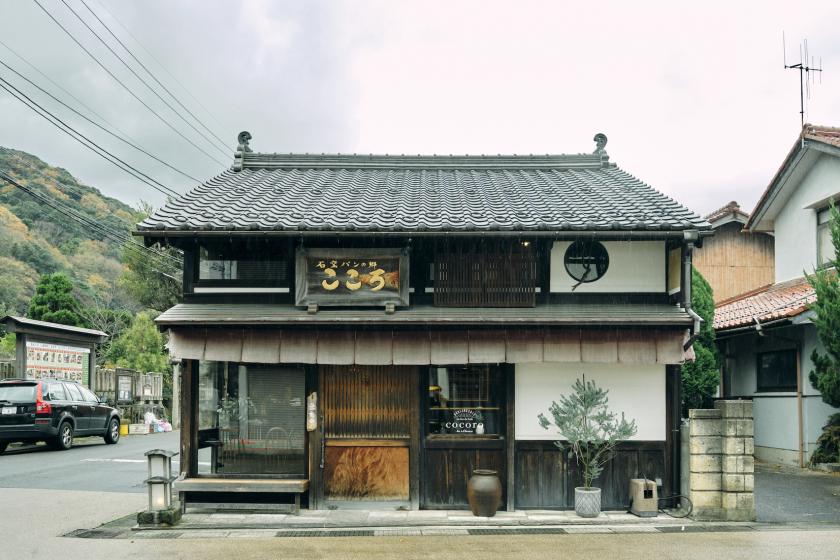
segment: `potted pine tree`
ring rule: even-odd
[[[609,409],[608,391],[599,387],[592,381],[587,382],[584,377],[575,381],[570,395],[561,395],[559,401],[553,401],[548,411],[552,417],[552,422],[541,412],[538,417],[541,426],[548,431],[553,423],[562,440],[555,441],[555,445],[573,455],[581,468],[583,479],[583,487],[575,487],[575,513],[581,517],[597,517],[601,510],[601,489],[593,487],[593,483],[602,473],[606,464],[612,459],[616,445],[621,441],[628,439],[637,433],[637,428],[634,420],[627,421],[623,412],[619,415]]]

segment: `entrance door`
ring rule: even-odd
[[[411,392],[416,383],[416,369],[387,366],[322,366],[320,374],[324,436],[322,454],[324,499],[328,502],[388,502],[403,506],[409,502],[409,479]]]

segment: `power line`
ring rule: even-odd
[[[0,178],[6,181],[36,199],[48,205],[61,214],[74,220],[96,233],[103,235],[103,231],[97,228],[97,224],[77,213],[68,207],[64,207],[50,198],[37,192],[19,183],[1,171],[0,172]],[[105,234],[106,238],[122,243],[127,247],[133,249],[143,256],[149,258],[149,263],[154,264],[173,267],[173,271],[178,272],[176,265],[171,264],[167,264],[162,261],[154,261],[153,254],[163,257],[167,257],[177,263],[177,259],[164,253],[157,252],[133,241],[128,237],[122,238]],[[180,283],[178,278],[171,275],[156,268],[151,269]]]
[[[222,140],[217,138],[221,146],[225,146],[224,150],[220,148],[209,138],[184,117],[137,73],[80,15],[66,0],[60,0],[65,6],[88,30],[115,57],[150,91],[179,118],[196,133],[225,156],[228,155],[226,144]]]
[[[109,130],[80,112],[34,82],[30,79],[7,64],[0,58],[0,64],[60,104],[108,134],[151,158],[187,178],[200,183],[201,181],[182,171],[171,164],[155,156],[143,148],[123,137]]]
[[[81,100],[68,90],[55,81],[7,44],[0,40],[0,44],[21,61],[61,91],[66,94],[93,115],[100,119],[104,123],[120,133],[125,138],[127,138],[140,147],[140,143],[130,135]],[[175,170],[194,181],[200,182],[201,181],[181,171]],[[165,165],[168,165],[161,160],[158,160]]]
[[[194,102],[204,110],[207,115],[218,125],[223,128],[225,127],[214,114],[195,96],[189,90],[175,75],[168,71],[165,65],[147,48],[143,44],[119,18],[100,0],[96,0],[97,4],[130,36],[134,41],[174,82],[178,84],[181,88]]]
[[[93,11],[85,0],[79,0],[84,6],[117,42],[145,71],[167,94],[213,137],[221,143],[227,150],[227,143],[218,136],[208,127],[165,86],[151,71],[123,42],[108,26],[99,16],[96,12]]]
[[[68,213],[76,220],[89,227],[98,233],[115,241],[121,242],[132,241],[130,235],[126,232],[120,231],[98,222],[85,214],[69,206],[51,198],[17,182],[6,174],[0,171],[0,176],[10,183],[22,190],[33,197],[42,201],[59,211]],[[183,265],[181,260],[169,254],[148,247],[142,246],[145,250],[160,257],[171,260],[174,265],[179,267]]]
[[[37,0],[33,0],[44,13],[69,37],[98,65],[113,79],[148,110],[173,131],[195,148],[209,158],[223,166],[227,165],[209,153],[183,134],[145,102],[116,76],[101,62],[65,27]]]
[[[73,128],[41,106],[5,79],[0,76],[0,86],[43,118],[89,149],[93,151],[114,165],[167,196],[180,196],[177,192],[150,177],[103,148]]]

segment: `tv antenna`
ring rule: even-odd
[[[804,117],[806,104],[806,100],[810,100],[811,91],[811,85],[815,85],[815,73],[819,73],[820,77],[819,83],[821,84],[822,74],[822,61],[820,56],[819,63],[815,63],[814,57],[809,55],[807,38],[800,44],[799,51],[799,62],[788,66],[786,58],[786,48],[785,35],[783,30],[783,54],[784,68],[798,70],[800,75],[800,107],[801,125],[804,129]]]

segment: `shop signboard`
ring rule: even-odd
[[[87,386],[89,385],[90,348],[55,344],[26,340],[26,379],[65,379],[75,381]]]
[[[408,306],[408,256],[406,250],[397,248],[366,249],[336,248],[332,249],[302,249],[298,251],[296,263],[297,284],[296,303],[299,307],[314,304],[321,306],[383,306],[390,303],[399,306]]]

